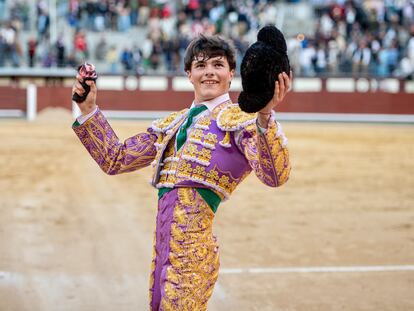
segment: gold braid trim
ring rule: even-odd
[[[218,278],[219,262],[218,244],[212,232],[214,214],[204,200],[194,188],[178,188],[178,199],[174,207],[174,212],[171,227],[170,251],[169,258],[171,265],[167,267],[165,286],[164,285],[165,296],[162,297],[160,309],[165,310],[196,311],[203,311],[207,310],[207,303],[212,294],[214,286]]]
[[[217,116],[217,124],[220,129],[224,131],[236,131],[256,122],[256,113],[246,113],[241,110],[238,104],[228,104],[223,107],[220,111]]]
[[[241,129],[246,127],[256,122],[256,114],[251,114],[243,112],[240,108],[238,104],[227,103],[226,105],[221,105],[215,109],[217,112],[217,126],[223,131],[225,131],[225,135],[223,139],[218,143],[222,146],[226,148],[231,148],[231,137],[230,133]]]
[[[165,133],[169,130],[173,128],[179,121],[187,115],[189,108],[182,109],[183,110],[169,114],[167,117],[158,119],[152,122],[151,128],[156,132],[159,133]]]

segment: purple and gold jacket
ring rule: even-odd
[[[99,110],[83,124],[73,129],[88,151],[104,172],[110,175],[133,171],[152,164],[153,172],[151,184],[156,188],[193,187],[208,188],[218,194],[222,200],[226,200],[242,180],[253,170],[259,179],[268,186],[275,187],[280,186],[288,180],[290,170],[289,155],[286,146],[287,140],[279,123],[275,121],[274,115],[270,118],[268,127],[263,134],[256,126],[256,114],[249,114],[242,112],[237,104],[227,101],[217,106],[212,112],[207,110],[198,117],[188,132],[187,140],[177,153],[174,146],[176,133],[186,119],[189,109],[173,113],[164,118],[154,121],[146,133],[141,133],[129,138],[122,144],[103,115]]]

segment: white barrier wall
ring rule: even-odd
[[[26,117],[28,121],[33,121],[36,119],[37,113],[37,89],[36,85],[32,84],[28,84],[27,87],[27,93],[26,91],[27,97],[27,106]]]

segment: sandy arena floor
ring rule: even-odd
[[[209,306],[209,311],[256,310],[305,311],[366,310],[379,311],[414,310],[414,270],[408,271],[404,266],[414,264],[414,126],[402,125],[285,123],[284,128],[288,137],[293,167],[290,182],[278,189],[266,188],[252,175],[237,189],[230,201],[221,205],[216,216],[215,232],[220,240],[222,273]],[[0,310],[61,311],[111,311],[148,310],[147,290],[156,208],[156,192],[149,185],[150,170],[115,176],[106,176],[91,159],[70,128],[71,116],[60,110],[47,110],[33,124],[22,120],[0,120],[0,190]],[[256,273],[267,270],[231,270],[238,268],[258,268],[380,266],[400,265],[404,271],[304,273],[274,270],[270,273]],[[144,129],[150,122],[114,121],[113,126],[122,139]]]

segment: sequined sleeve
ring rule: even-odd
[[[291,168],[289,160],[289,154],[286,146],[287,140],[283,132],[280,124],[272,116],[269,121],[268,127],[263,134],[257,127],[256,124],[252,124],[235,134],[235,136],[239,149],[243,152],[250,165],[259,179],[268,186],[277,187],[283,184],[288,180]]]
[[[156,149],[154,144],[158,136],[154,133],[148,132],[138,134],[127,139],[122,144],[100,110],[99,110],[82,125],[72,128],[92,157],[104,172],[110,175],[118,174],[133,171],[149,165],[154,160],[156,153]]]

